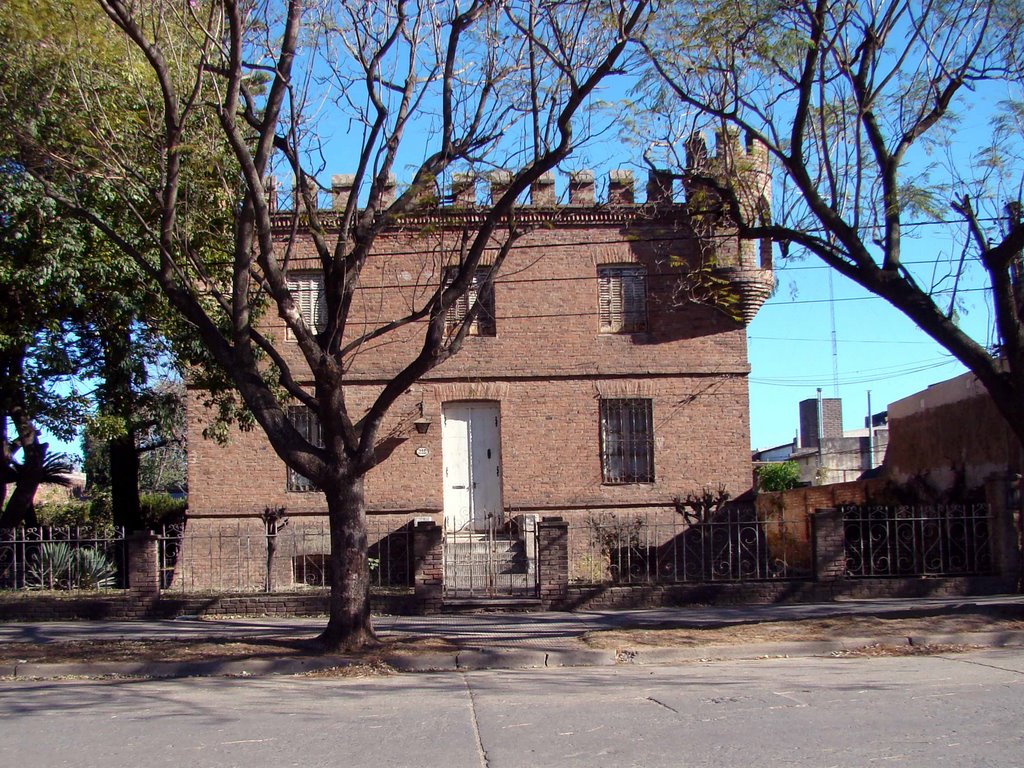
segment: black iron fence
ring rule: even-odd
[[[808,578],[812,575],[811,548],[807,523],[786,520],[783,514],[758,513],[752,506],[731,506],[716,512],[703,522],[691,524],[679,515],[667,517],[663,514],[591,514],[583,522],[570,524],[569,533],[569,580],[577,583],[641,583],[708,582]]]
[[[271,528],[258,520],[247,519],[231,521],[196,521],[163,529],[159,534],[159,555],[162,589],[182,592],[287,591],[328,585],[330,580],[330,533],[327,521],[292,519],[287,526]],[[409,524],[394,528],[392,523],[371,518],[368,522],[369,558],[371,587],[380,588],[412,586],[412,532]]]
[[[986,504],[917,507],[904,506],[888,507],[842,507],[846,558],[846,575],[852,577],[942,576],[980,575],[989,574],[993,569],[990,511]]]
[[[104,531],[81,527],[36,527],[26,528],[0,529],[0,590],[19,590],[77,591],[122,589],[126,586],[127,553],[124,532],[119,529]]]

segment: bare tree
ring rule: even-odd
[[[650,163],[670,165],[707,191],[690,202],[708,214],[731,218],[743,238],[772,240],[786,254],[810,254],[900,310],[976,375],[1020,440],[1024,443],[1024,285],[1021,281],[1021,249],[1024,242],[1020,205],[1024,168],[1021,151],[1019,39],[1023,17],[1015,0],[938,0],[911,4],[898,0],[822,0],[788,3],[729,0],[710,9],[692,2],[672,3],[643,41],[652,75],[642,95]],[[768,152],[774,172],[772,202],[738,186],[749,155],[725,140],[713,156],[705,148],[700,133],[710,126],[722,136],[744,132],[754,153]],[[969,285],[983,284],[991,305],[996,344],[969,335],[958,323],[958,308]],[[921,233],[921,222],[959,246],[944,254],[936,243],[926,264],[908,262],[909,239]],[[969,112],[991,116],[990,130],[965,129],[960,118]]]
[[[140,263],[228,377],[279,457],[325,493],[331,529],[330,619],[322,638],[329,648],[361,646],[375,642],[369,618],[367,540],[362,478],[383,458],[381,424],[397,399],[420,377],[458,352],[480,309],[475,303],[454,330],[445,326],[447,311],[471,288],[485,249],[497,250],[483,288],[495,279],[505,255],[522,231],[515,218],[515,200],[588,137],[579,121],[598,85],[621,69],[649,13],[647,0],[421,2],[324,0],[214,0],[188,3],[97,0],[116,31],[129,44],[127,85],[118,85],[118,99],[137,105],[129,117],[144,127],[130,144],[118,133],[125,124],[98,113],[106,92],[89,86],[97,73],[80,72],[81,109],[94,111],[74,124],[87,125],[88,151],[23,137],[24,158],[56,197]],[[476,175],[499,166],[517,169],[463,235],[451,279],[436,282],[402,317],[371,325],[351,317],[355,290],[382,231],[397,224],[455,171]],[[347,375],[350,360],[369,344],[401,329],[420,333],[419,349],[362,409],[349,404]],[[301,232],[309,231],[324,278],[323,328],[310,327],[289,287],[288,273]],[[327,121],[343,133],[344,159],[354,173],[349,191],[329,225],[315,201],[327,145]],[[136,215],[131,231],[77,200],[64,170],[121,180],[125,193],[121,203]],[[264,180],[282,168],[296,179],[291,221],[283,225]],[[302,357],[297,366],[260,323],[262,305],[279,314]],[[287,402],[305,404],[319,417],[323,445],[310,443],[288,419]],[[409,182],[392,199],[393,173],[416,157]],[[226,210],[230,240],[218,240],[208,212]],[[209,168],[222,172],[211,185]]]

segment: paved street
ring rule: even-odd
[[[738,661],[674,666],[460,672],[349,679],[271,678],[158,681],[0,683],[0,763],[37,768],[61,766],[158,767],[414,766],[511,768],[515,766],[755,766],[858,767],[883,764],[906,766],[1017,766],[1023,747],[1019,719],[1024,707],[1024,652],[1006,649],[942,657],[851,659],[815,658]]]

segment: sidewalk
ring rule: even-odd
[[[586,647],[579,638],[587,632],[616,629],[708,628],[768,621],[790,621],[847,616],[905,618],[1024,608],[1022,594],[980,597],[841,601],[831,603],[669,608],[609,612],[502,614],[445,614],[429,616],[374,616],[374,627],[383,639],[413,637],[446,639],[459,647],[456,651],[390,655],[385,662],[400,671],[612,665],[622,663],[680,663],[711,659],[824,655],[893,638],[843,638],[837,640],[746,645],[597,650]],[[127,622],[59,622],[0,624],[0,643],[52,643],[72,641],[312,638],[324,627],[324,617],[279,619],[191,619]],[[0,665],[0,676],[22,678],[111,675],[153,677],[293,674],[355,663],[356,659],[340,655],[271,659],[165,662],[113,662]],[[930,643],[1024,646],[1024,632],[1003,632],[913,638],[915,645]]]

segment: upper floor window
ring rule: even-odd
[[[609,484],[654,483],[654,451],[652,405],[651,399],[635,398],[600,399],[602,469],[603,482]]]
[[[305,405],[288,406],[288,418],[302,436],[314,446],[322,447],[322,439],[321,426],[317,414]],[[290,467],[288,467],[287,484],[287,490],[291,492],[311,492],[319,490],[313,482]]]
[[[480,308],[475,319],[468,328],[468,333],[472,335],[491,336],[496,335],[494,284],[487,282],[491,271],[489,267],[478,267],[466,292],[449,307],[446,314],[446,331],[450,334],[455,333],[471,308],[479,302]],[[449,284],[456,278],[459,267],[450,267],[445,270],[444,276],[445,284]]]
[[[598,268],[599,298],[599,323],[601,333],[626,333],[644,331],[647,327],[647,292],[646,269],[641,266],[607,266]]]
[[[289,275],[288,282],[288,288],[306,324],[316,332],[322,332],[326,325],[326,309],[324,299],[324,284],[322,272],[310,272],[308,273],[294,273]],[[290,330],[288,338],[292,338]]]

